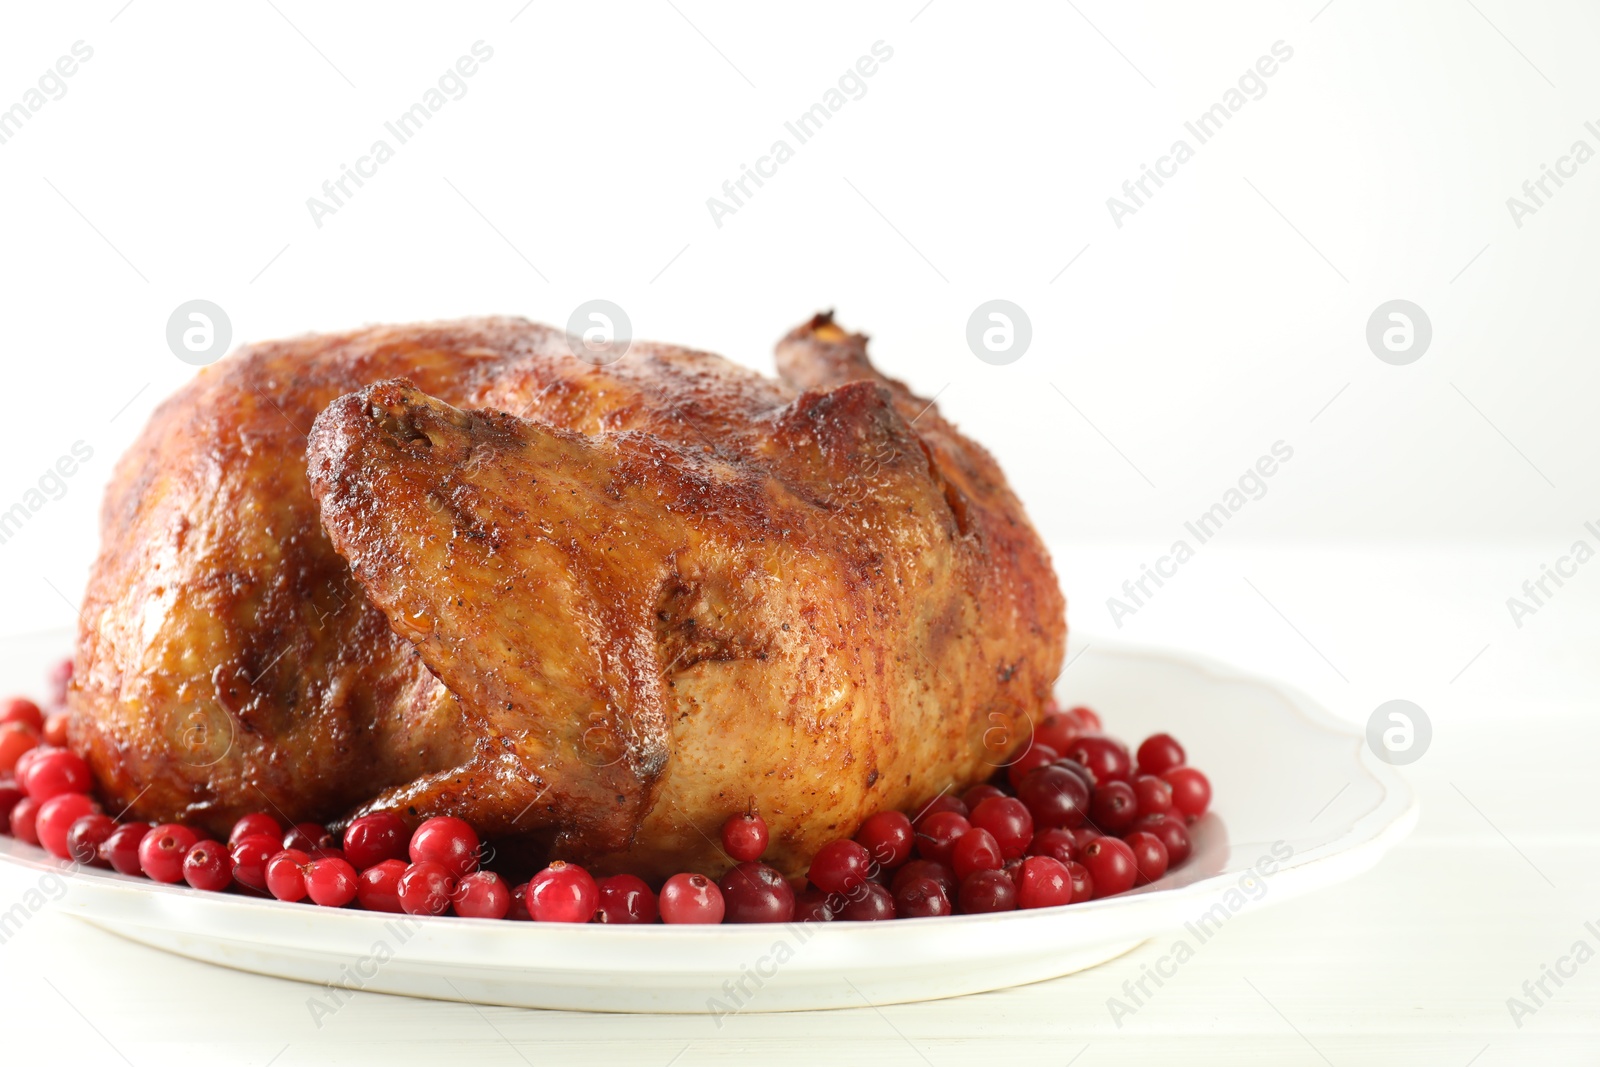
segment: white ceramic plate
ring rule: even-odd
[[[905,1002],[981,992],[1065,975],[1119,956],[1152,937],[1190,925],[1191,936],[1204,935],[1239,912],[1343,881],[1369,868],[1416,823],[1414,795],[1393,769],[1372,757],[1359,734],[1295,691],[1198,658],[1095,640],[1070,665],[1059,686],[1064,705],[1086,703],[1101,712],[1109,731],[1132,742],[1161,729],[1174,733],[1214,784],[1213,812],[1192,828],[1195,850],[1187,864],[1155,884],[1121,896],[1061,908],[892,922],[694,927],[606,927],[437,918],[423,920],[193,891],[92,869],[74,869],[10,838],[0,838],[0,870],[11,902],[54,873],[67,884],[59,908],[124,937],[198,960],[274,976],[396,994],[516,1006],[599,1011],[701,1013],[804,1010]],[[68,646],[65,634],[6,641],[0,647],[0,692],[35,691],[45,666]]]

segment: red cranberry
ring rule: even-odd
[[[1047,856],[1032,856],[1023,860],[1017,887],[1017,906],[1022,909],[1058,906],[1071,903],[1073,898],[1073,886],[1071,877],[1065,864],[1055,858]]]
[[[171,884],[183,880],[183,863],[188,850],[200,840],[197,833],[187,827],[175,824],[162,824],[148,831],[142,839],[138,850],[142,872],[154,881]]]
[[[1047,828],[1063,827],[1070,828],[1080,826],[1087,816],[1091,790],[1079,776],[1057,764],[1035,768],[1018,785],[1018,797],[1028,809],[1036,825]]]
[[[1040,743],[1036,738],[1033,744],[1006,768],[1007,780],[1014,790],[1026,774],[1036,768],[1047,765],[1060,757],[1060,753],[1051,746]]]
[[[101,858],[120,874],[134,876],[142,874],[140,855],[141,842],[152,827],[142,823],[118,825],[100,848]]]
[[[1017,890],[1012,880],[1005,872],[998,870],[978,870],[969,875],[961,884],[959,902],[962,911],[969,914],[988,913],[1014,910],[1017,905]]]
[[[41,735],[43,742],[53,747],[64,748],[68,746],[68,736],[67,732],[69,716],[67,712],[58,712],[47,717]]]
[[[1065,751],[1084,731],[1075,718],[1061,713],[1052,713],[1044,716],[1036,728],[1034,736],[1036,743],[1046,745],[1060,753]]]
[[[1134,777],[1131,784],[1135,794],[1139,816],[1163,814],[1170,810],[1172,803],[1172,788],[1166,781],[1153,775],[1139,774]]]
[[[716,924],[722,922],[725,912],[725,902],[717,885],[705,876],[697,873],[681,873],[672,876],[663,885],[659,900],[659,908],[662,921],[671,924]]]
[[[23,751],[16,758],[13,773],[14,778],[26,794],[28,791],[26,781],[27,774],[34,761],[48,753],[59,749],[39,744],[34,737],[34,744]],[[14,727],[0,727],[0,738],[4,738]],[[20,728],[29,738],[33,738],[32,733],[24,728]],[[0,763],[0,773],[4,773],[4,766]]]
[[[598,906],[599,896],[597,884],[587,870],[580,866],[556,860],[529,881],[526,899],[528,911],[535,921],[548,922],[587,923],[593,917]]]
[[[796,894],[795,920],[806,922],[820,922],[833,921],[836,917],[832,908],[833,901],[830,895],[814,887],[807,887]]]
[[[98,813],[89,813],[76,820],[68,831],[66,842],[68,857],[80,865],[109,866],[109,862],[102,857],[101,848],[117,828],[116,822],[109,816]]]
[[[985,829],[974,828],[956,841],[952,850],[951,864],[957,878],[964,881],[966,877],[975,871],[1000,869],[1005,864],[1000,847],[991,833]]]
[[[449,907],[457,883],[452,871],[443,864],[432,860],[422,860],[413,863],[403,872],[397,884],[397,895],[403,912],[413,915],[442,915]]]
[[[1164,815],[1142,816],[1135,824],[1134,830],[1151,833],[1162,841],[1167,850],[1169,869],[1175,868],[1184,862],[1190,854],[1191,848],[1190,839],[1182,817],[1168,812]]]
[[[439,863],[457,878],[475,869],[478,861],[479,838],[471,826],[459,818],[445,816],[431,818],[423,822],[410,837],[409,855],[413,864],[428,861]]]
[[[1002,797],[1007,795],[1005,791],[991,783],[986,782],[972,786],[962,794],[960,799],[969,811],[984,800],[994,797]]]
[[[877,921],[894,919],[896,915],[894,898],[887,888],[876,883],[869,882],[861,885],[849,895],[841,910],[839,918],[846,921]]]
[[[915,833],[909,817],[899,811],[881,811],[866,819],[855,836],[855,840],[867,850],[871,859],[883,871],[895,870],[911,858],[915,843]]]
[[[983,829],[992,834],[1004,858],[1021,857],[1032,839],[1034,826],[1032,816],[1027,807],[1021,800],[1011,797],[987,799],[972,811],[971,824],[974,829]]]
[[[1136,862],[1132,849],[1124,842],[1114,837],[1102,837],[1090,842],[1082,851],[1082,863],[1087,869],[1093,880],[1097,896],[1104,897],[1119,894],[1133,887],[1137,874]]]
[[[226,889],[232,882],[231,860],[223,845],[213,840],[202,840],[190,847],[184,857],[182,869],[183,879],[193,888],[206,891],[219,892]]]
[[[1038,832],[1028,850],[1030,855],[1050,856],[1063,863],[1076,859],[1078,850],[1071,832],[1061,828],[1052,828]]]
[[[396,913],[402,912],[399,896],[399,884],[408,867],[405,861],[397,859],[388,859],[366,869],[358,876],[357,899],[362,908],[370,911]]]
[[[1075,706],[1067,714],[1075,718],[1084,732],[1099,732],[1103,728],[1100,716],[1096,712],[1085,706]]]
[[[1111,780],[1125,780],[1131,776],[1132,761],[1125,747],[1113,739],[1099,734],[1086,734],[1076,740],[1064,755],[1068,758],[1081,764],[1093,774],[1097,782],[1102,784]]]
[[[928,817],[940,812],[950,812],[965,818],[969,815],[969,808],[961,799],[947,793],[939,796],[917,810],[912,818],[913,824],[919,824]]]
[[[1065,757],[1057,761],[1054,765],[1070,772],[1078,777],[1090,793],[1098,785],[1098,781],[1093,773],[1086,766],[1074,760]]]
[[[723,825],[721,833],[723,847],[727,854],[737,862],[749,862],[759,860],[766,850],[769,838],[767,825],[761,815],[753,813],[731,815]]]
[[[274,854],[269,860],[265,869],[265,879],[268,890],[278,900],[292,902],[301,901],[306,895],[305,867],[310,863],[310,856],[302,850],[284,849]]]
[[[410,834],[405,822],[395,813],[385,811],[360,816],[351,821],[343,835],[342,842],[345,859],[357,870],[364,870],[390,859],[407,860]]]
[[[1095,889],[1093,879],[1086,868],[1081,863],[1073,861],[1065,864],[1072,883],[1072,903],[1080,903],[1093,899],[1095,895]]]
[[[527,908],[527,891],[528,883],[521,883],[511,889],[511,899],[507,919],[514,921],[532,921],[532,917]]]
[[[598,883],[598,909],[593,920],[599,923],[622,925],[649,924],[656,922],[660,915],[655,894],[643,880],[630,874],[619,874],[600,879]]]
[[[357,897],[359,885],[357,872],[349,862],[341,857],[312,858],[307,866],[305,876],[307,894],[312,902],[320,906],[337,908],[345,906]]]
[[[229,833],[228,842],[230,848],[246,838],[254,836],[267,836],[281,840],[284,831],[276,819],[269,814],[258,812],[244,815],[236,821]]]
[[[929,877],[915,877],[907,880],[895,890],[893,902],[895,915],[900,918],[919,918],[952,915],[953,908],[948,891],[939,881]]]
[[[0,725],[0,773],[15,773],[17,778],[21,780],[23,768],[27,765],[22,758],[31,752],[38,751],[39,739],[36,733],[24,724],[13,723]]]
[[[1168,853],[1162,840],[1154,834],[1142,831],[1131,832],[1124,840],[1133,853],[1136,867],[1136,884],[1141,885],[1156,881],[1166,873],[1169,863]]]
[[[1211,786],[1205,775],[1196,768],[1184,766],[1167,771],[1162,777],[1173,787],[1173,808],[1192,821],[1204,815],[1211,801]]]
[[[35,702],[25,697],[15,696],[0,701],[0,724],[15,722],[25,725],[36,734],[44,732],[45,721],[43,712]]]
[[[230,850],[230,858],[234,880],[243,887],[258,892],[268,892],[266,873],[268,862],[282,850],[277,834],[259,833],[243,837],[234,843]]]
[[[93,786],[93,778],[87,763],[75,753],[62,749],[51,749],[29,761],[25,774],[19,776],[19,784],[28,795],[41,803],[61,794],[74,793],[88,793]]]
[[[487,871],[479,871],[466,875],[460,882],[452,899],[452,904],[456,915],[463,917],[499,920],[505,918],[509,911],[511,901],[510,892],[502,878],[498,874]]]
[[[335,847],[335,842],[331,834],[321,824],[310,822],[303,822],[294,825],[284,834],[281,847],[285,850],[301,851],[310,854],[315,850]]]
[[[856,842],[848,840],[836,840],[824,845],[813,858],[808,874],[810,882],[827,893],[848,893],[867,880],[871,859],[866,849]]]
[[[1186,760],[1186,754],[1181,745],[1169,734],[1158,733],[1144,740],[1137,749],[1137,764],[1141,774],[1159,776],[1176,767],[1182,766]]]
[[[34,832],[40,844],[53,856],[64,859],[70,857],[67,842],[68,833],[79,819],[99,811],[98,805],[87,795],[80,793],[63,793],[54,795],[42,802],[37,813]]]
[[[13,779],[0,779],[0,833],[9,833],[11,811],[26,795]]]
[[[903,887],[913,881],[925,878],[933,880],[943,889],[947,898],[953,901],[957,894],[960,882],[951,868],[943,864],[923,859],[915,859],[908,862],[896,872],[890,886],[891,892],[898,894]]]
[[[1104,836],[1099,829],[1093,826],[1085,826],[1069,831],[1073,838],[1074,844],[1079,852],[1091,841],[1099,837]]]
[[[924,817],[916,826],[916,848],[920,857],[946,866],[950,865],[952,850],[956,841],[971,830],[971,825],[966,818],[953,812],[938,812]]]
[[[1126,781],[1112,780],[1095,789],[1090,806],[1090,819],[1104,834],[1119,835],[1127,831],[1138,817],[1138,803],[1133,789]]]
[[[787,880],[774,868],[756,862],[743,862],[728,871],[718,883],[725,905],[725,921],[732,923],[789,922],[794,918],[795,894]]]

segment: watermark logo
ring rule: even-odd
[[[1021,307],[1009,300],[993,299],[979,305],[969,317],[966,328],[966,336],[969,347],[976,357],[986,363],[999,366],[1016,362],[1025,354],[1031,342],[1032,335],[1031,320]]]
[[[1431,720],[1421,707],[1407,700],[1395,699],[1379,705],[1370,716],[1366,726],[1366,738],[1368,746],[1379,759],[1392,765],[1404,765],[1417,762],[1430,747],[1432,734]]]
[[[1394,299],[1380,305],[1371,313],[1366,328],[1366,337],[1369,348],[1383,362],[1393,365],[1407,365],[1420,359],[1430,347],[1432,335],[1431,319],[1420,306],[1408,300]]]
[[[569,317],[566,329],[568,347],[572,354],[582,361],[594,366],[610,365],[623,358],[632,342],[632,323],[626,312],[616,303],[601,299],[592,299],[578,306]]]
[[[1522,997],[1508,997],[1506,1003],[1511,1019],[1518,1030],[1522,1028],[1526,1017],[1534,1015],[1557,995],[1567,980],[1577,977],[1579,968],[1595,957],[1596,950],[1585,936],[1576,940],[1565,954],[1557,958],[1553,965],[1541,963],[1538,977],[1523,982],[1521,988]],[[1600,943],[1600,926],[1593,921],[1584,923],[1585,933]]]
[[[180,361],[193,366],[206,366],[215,362],[227,352],[232,339],[231,322],[225,311],[218,305],[208,300],[194,299],[179,305],[170,315],[166,327],[166,337],[169,348]]]

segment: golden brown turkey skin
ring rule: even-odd
[[[380,330],[250,349],[220,364],[160,411],[107,497],[106,542],[85,609],[72,734],[114,796],[148,818],[189,817],[219,831],[235,814],[269,805],[294,818],[332,819],[358,807],[465,816],[491,836],[529,841],[607,870],[719,872],[727,863],[711,842],[726,814],[755,803],[773,828],[772,860],[794,874],[819,845],[879,808],[904,807],[987,774],[997,738],[1021,739],[1060,666],[1065,623],[1049,560],[991,461],[896,383],[880,384],[856,339],[819,318],[784,339],[779,360],[801,392],[700,352],[638,344],[621,363],[596,369],[573,359],[556,331],[506,319]],[[326,582],[347,593],[315,628],[292,610]],[[201,733],[184,730],[211,698]]]

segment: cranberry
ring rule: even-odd
[[[310,857],[305,851],[294,849],[283,849],[274,854],[267,863],[265,870],[265,881],[270,894],[280,901],[295,902],[304,898],[307,892],[305,869],[310,862]]]
[[[965,818],[969,815],[969,807],[960,799],[947,793],[942,794],[919,809],[912,818],[913,824],[919,824],[925,819],[939,812],[950,812]]]
[[[962,881],[973,872],[979,870],[993,870],[1002,868],[1004,861],[1000,847],[991,833],[985,829],[974,828],[956,841],[952,850],[951,864],[957,878]]]
[[[102,857],[101,848],[117,828],[117,824],[111,817],[97,813],[90,813],[81,817],[73,823],[67,834],[66,845],[69,858],[81,865],[109,866],[108,861]]]
[[[1052,713],[1044,716],[1036,728],[1034,736],[1036,743],[1046,745],[1060,753],[1065,751],[1084,731],[1075,718],[1061,713]]]
[[[234,880],[244,887],[257,892],[268,892],[266,873],[268,862],[282,850],[277,833],[260,833],[246,836],[235,842],[229,851]]]
[[[341,838],[345,859],[359,871],[372,867],[386,860],[407,860],[410,834],[405,822],[395,813],[385,811],[360,816],[351,821]]]
[[[28,752],[36,750],[39,740],[38,735],[24,724],[18,723],[0,724],[0,773],[17,772],[17,777],[21,777],[19,760]]]
[[[442,915],[450,906],[452,896],[456,889],[457,881],[450,869],[441,863],[429,859],[411,863],[402,874],[395,889],[402,911],[411,915]]]
[[[1080,725],[1083,732],[1098,732],[1102,730],[1102,723],[1099,715],[1086,706],[1075,706],[1067,714],[1073,717]]]
[[[1087,816],[1092,789],[1076,774],[1058,764],[1035,768],[1018,785],[1018,799],[1024,803],[1038,826],[1049,828],[1065,827],[1072,828],[1081,825]]]
[[[944,890],[946,897],[952,900],[956,897],[960,882],[956,877],[953,870],[944,864],[922,859],[916,859],[910,861],[896,872],[890,886],[891,891],[897,894],[906,885],[913,881],[925,878],[930,879],[939,885]]]
[[[528,883],[524,882],[511,889],[511,897],[507,919],[514,921],[532,921],[532,917],[527,908],[527,891]]]
[[[1114,780],[1104,783],[1094,791],[1090,806],[1090,821],[1105,834],[1118,835],[1127,831],[1138,817],[1138,803],[1133,788],[1125,781]]]
[[[1211,786],[1205,775],[1196,768],[1184,766],[1167,771],[1162,777],[1173,787],[1173,808],[1192,821],[1204,815],[1211,801]]]
[[[1072,903],[1079,903],[1093,899],[1095,895],[1095,887],[1092,877],[1085,866],[1078,862],[1072,861],[1065,864],[1072,883]]]
[[[1064,757],[1056,762],[1054,766],[1067,770],[1079,778],[1090,792],[1098,785],[1098,781],[1094,774],[1086,767],[1075,760]]]
[[[99,849],[101,858],[120,874],[134,876],[142,874],[140,851],[142,841],[151,828],[148,824],[132,823],[117,826]]]
[[[304,852],[309,855],[314,849],[334,847],[335,843],[333,837],[321,824],[310,822],[302,822],[294,825],[285,832],[282,841],[282,849]]]
[[[1104,783],[1110,780],[1125,780],[1130,776],[1132,768],[1131,758],[1125,747],[1113,739],[1099,734],[1085,734],[1076,740],[1064,754],[1069,759],[1081,764],[1094,776],[1097,783]]]
[[[0,724],[15,722],[26,726],[36,734],[43,732],[45,724],[44,714],[37,703],[25,697],[13,696],[0,701]]]
[[[366,869],[358,876],[357,899],[361,907],[369,911],[397,913],[402,911],[399,895],[399,884],[408,867],[404,860],[388,859]]]
[[[663,886],[659,897],[659,908],[662,921],[671,924],[716,924],[722,921],[725,911],[725,903],[721,892],[715,883],[703,875],[696,873],[680,873],[669,878]]]
[[[213,840],[202,840],[191,846],[185,854],[182,867],[182,878],[193,888],[206,891],[219,892],[227,888],[232,882],[231,860],[223,845]]]
[[[41,735],[43,742],[51,746],[61,748],[67,747],[68,741],[68,725],[69,715],[65,712],[58,712],[47,717]]]
[[[314,904],[326,907],[344,907],[357,897],[359,886],[358,876],[354,867],[346,859],[330,857],[312,859],[307,866],[305,876],[307,894]]]
[[[1172,787],[1164,780],[1153,775],[1139,774],[1131,782],[1136,798],[1139,816],[1167,813],[1172,805]]]
[[[774,868],[756,862],[742,862],[726,873],[718,884],[725,906],[725,920],[730,923],[789,922],[794,918],[795,894],[787,880]]]
[[[36,817],[35,834],[39,842],[51,855],[64,859],[70,857],[67,842],[68,833],[78,820],[99,810],[98,805],[87,795],[80,793],[63,793],[52,796],[41,803]]]
[[[959,838],[970,831],[971,825],[966,818],[953,812],[936,812],[923,818],[916,826],[916,848],[920,857],[949,867],[953,846]]]
[[[87,763],[75,753],[62,749],[50,749],[29,762],[25,775],[19,775],[19,783],[29,796],[43,803],[55,796],[70,793],[88,793],[93,786],[93,778]]]
[[[1033,818],[1026,805],[1017,798],[1005,797],[986,800],[973,810],[970,823],[974,829],[983,829],[992,834],[1004,858],[1020,857],[1024,854],[1033,836]]]
[[[26,795],[13,779],[0,779],[0,833],[9,833],[11,811]]]
[[[721,835],[724,851],[737,862],[747,862],[759,860],[766,850],[769,838],[767,825],[761,815],[753,813],[731,815],[723,825]]]
[[[886,871],[896,869],[911,858],[915,844],[915,832],[908,816],[898,811],[881,811],[864,820],[854,839],[867,850],[872,861],[881,869]]]
[[[452,904],[456,915],[463,917],[499,920],[505,918],[509,911],[511,901],[510,892],[502,878],[498,874],[487,871],[479,871],[466,875],[460,882],[452,899]]]
[[[1071,832],[1061,828],[1050,828],[1037,833],[1029,848],[1029,855],[1050,856],[1065,864],[1078,856],[1078,848]]]
[[[1017,887],[1017,907],[1024,909],[1058,906],[1071,903],[1073,898],[1073,886],[1071,877],[1065,863],[1048,856],[1030,856],[1023,861]]]
[[[894,919],[896,915],[895,899],[886,887],[868,881],[851,893],[841,909],[839,918],[846,921],[877,921]]]
[[[1137,873],[1136,861],[1132,849],[1120,839],[1109,837],[1096,838],[1083,848],[1081,861],[1093,879],[1097,896],[1102,897],[1119,894],[1133,887]]]
[[[1017,890],[1011,878],[1005,872],[998,870],[978,870],[969,875],[961,884],[959,899],[961,910],[966,913],[986,913],[1015,910],[1017,904]]]
[[[1138,769],[1141,774],[1158,776],[1185,763],[1186,757],[1184,749],[1170,734],[1159,733],[1146,738],[1138,747],[1136,755]]]
[[[813,887],[807,887],[796,894],[795,920],[806,922],[820,922],[831,921],[836,918],[829,895]]]
[[[1164,815],[1143,816],[1135,823],[1134,830],[1151,833],[1161,840],[1167,851],[1169,861],[1168,865],[1169,869],[1177,867],[1187,859],[1191,850],[1190,838],[1181,816],[1169,813]]]
[[[591,920],[598,906],[599,894],[595,880],[583,867],[556,860],[532,878],[528,885],[526,900],[529,913],[535,921],[550,922],[585,923]]]
[[[952,915],[953,908],[948,891],[939,881],[926,876],[910,878],[895,890],[893,902],[896,918],[919,918]]]
[[[1137,831],[1129,834],[1124,840],[1133,853],[1136,867],[1136,884],[1143,885],[1157,880],[1165,874],[1169,865],[1169,857],[1163,841],[1155,835],[1145,831]]]
[[[199,835],[187,827],[175,824],[163,824],[151,829],[143,836],[138,850],[142,872],[154,881],[170,884],[183,880],[183,863],[188,850],[199,841]]]
[[[439,863],[457,878],[475,869],[478,861],[479,837],[470,825],[458,818],[445,816],[428,819],[419,826],[410,838],[409,855],[413,864],[428,861]]]
[[[1040,743],[1035,739],[1028,749],[1009,764],[1006,768],[1007,779],[1011,787],[1015,789],[1027,773],[1038,767],[1047,765],[1060,757],[1060,753],[1053,747]]]
[[[827,893],[847,893],[867,880],[871,859],[866,849],[855,841],[837,840],[823,846],[813,858],[808,874],[810,882]]]
[[[36,743],[17,756],[12,775],[26,794],[27,790],[25,783],[27,773],[33,762],[42,756],[57,749],[41,744]],[[3,736],[8,727],[0,727],[0,736]],[[0,767],[0,773],[3,773],[3,767]]]
[[[617,874],[598,881],[598,908],[593,921],[606,924],[627,925],[655,923],[660,916],[655,894],[643,880],[630,874]]]
[[[1091,841],[1099,837],[1104,836],[1099,829],[1093,826],[1085,826],[1070,831],[1073,837],[1074,843],[1079,852]]]
[[[1007,795],[1005,791],[991,783],[985,782],[973,786],[964,792],[961,797],[961,801],[969,811],[984,800],[993,797],[1002,797]]]
[[[246,838],[254,836],[267,836],[281,840],[284,831],[276,819],[268,814],[259,812],[244,815],[236,821],[230,831],[228,841],[230,848]]]

